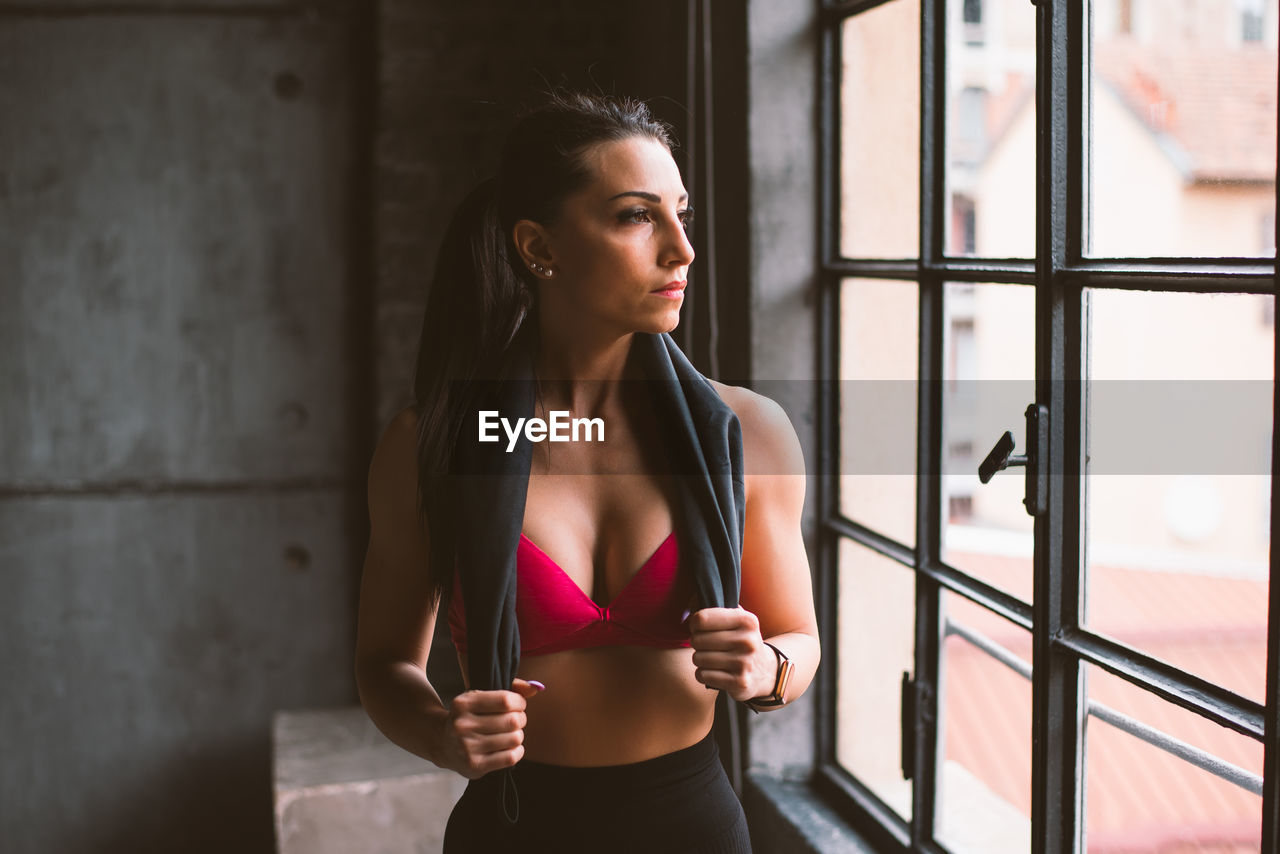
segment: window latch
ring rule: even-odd
[[[1048,411],[1046,406],[1030,403],[1025,412],[1027,445],[1026,454],[1012,455],[1015,444],[1012,432],[1006,431],[979,466],[978,473],[982,484],[988,483],[997,472],[1010,467],[1026,466],[1025,486],[1023,503],[1028,514],[1034,517],[1045,511],[1048,497],[1048,479],[1044,464],[1047,456],[1048,440]]]

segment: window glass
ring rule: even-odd
[[[1103,257],[1275,256],[1274,237],[1262,235],[1261,225],[1275,215],[1277,67],[1275,0],[1162,0],[1157,4],[1125,4],[1107,0],[1092,0],[1092,60],[1087,72],[1090,139],[1086,216],[1087,254]],[[1261,26],[1262,15],[1270,13],[1269,29]]]
[[[944,253],[950,256],[1031,257],[1035,250],[1035,7],[1024,0],[948,0],[946,143],[946,195]]]
[[[842,514],[909,546],[915,544],[917,367],[918,361],[918,287],[910,282],[863,279],[845,279],[841,291],[839,383],[840,412],[840,505]]]
[[[943,341],[942,560],[1030,602],[1032,596],[1033,520],[1024,509],[1025,469],[1014,467],[998,473],[988,484],[980,484],[977,467],[1006,430],[1014,434],[1015,454],[1025,453],[1025,409],[1034,399],[1034,289],[1025,286],[951,283],[945,287]]]
[[[1274,299],[1271,295],[1167,293],[1089,289],[1085,295],[1086,339],[1084,540],[1085,552],[1086,626],[1261,702],[1264,696],[1270,528],[1270,490]]]
[[[837,761],[904,818],[911,817],[911,785],[901,774],[901,674],[913,671],[914,643],[914,574],[911,569],[848,539],[841,539],[838,557],[839,617],[838,622],[837,747]]]
[[[1169,703],[1094,666],[1085,665],[1090,711],[1086,721],[1085,828],[1087,852],[1131,852],[1206,851],[1236,854],[1261,851],[1262,800],[1260,792],[1263,757],[1263,744]],[[1188,749],[1208,754],[1206,764],[1218,766],[1227,779],[1187,760]],[[1160,740],[1167,735],[1177,742],[1163,748],[1150,742]],[[1134,722],[1141,726],[1143,737],[1134,733]]]
[[[940,766],[937,805],[937,834],[950,851],[977,854],[1019,854],[1030,851],[1031,729],[1030,634],[979,606],[947,592],[942,599],[945,633],[942,649],[940,699]]]
[[[840,253],[851,258],[914,258],[919,252],[919,148],[920,0],[893,0],[845,20],[842,38],[841,133]]]

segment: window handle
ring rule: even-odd
[[[988,483],[997,472],[1010,467],[1026,466],[1025,489],[1023,503],[1029,515],[1038,517],[1046,508],[1048,492],[1048,478],[1043,464],[1046,455],[1041,452],[1048,447],[1048,416],[1047,407],[1030,403],[1025,412],[1027,444],[1026,454],[1012,455],[1015,444],[1012,432],[1006,431],[979,466],[978,473],[982,484]]]

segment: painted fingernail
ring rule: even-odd
[[[546,685],[536,680],[528,680],[528,683],[540,692],[546,690]]]
[[[681,625],[686,624],[691,615],[691,611],[689,609],[685,609],[682,613],[680,620]]]

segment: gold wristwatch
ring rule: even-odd
[[[768,696],[753,698],[745,701],[745,705],[753,711],[758,713],[761,709],[775,708],[784,705],[786,701],[785,697],[788,684],[795,666],[793,662],[779,649],[765,640],[765,644],[773,650],[777,658],[778,663],[776,679],[772,692]]]

